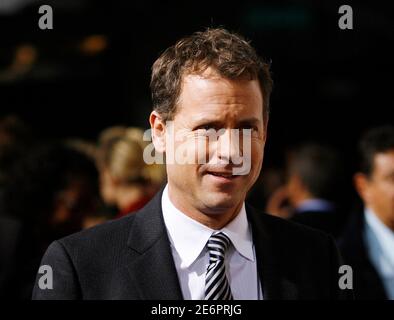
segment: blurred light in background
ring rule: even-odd
[[[102,35],[92,35],[83,39],[80,45],[80,49],[83,54],[92,56],[100,53],[105,50],[108,46],[108,40],[106,36]]]

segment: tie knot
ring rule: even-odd
[[[207,245],[209,252],[211,260],[213,259],[216,260],[224,260],[225,253],[230,243],[230,239],[223,233],[219,232],[217,233],[212,234],[208,241]]]

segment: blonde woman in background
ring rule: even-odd
[[[161,165],[149,165],[144,162],[143,157],[143,151],[148,142],[143,141],[143,130],[139,128],[127,127],[110,127],[102,132],[99,138],[98,165],[100,176],[100,190],[102,198],[107,205],[114,205],[118,208],[118,213],[115,218],[118,218],[138,210],[146,204],[158,190],[165,181],[165,168]]]

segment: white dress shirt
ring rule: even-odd
[[[205,280],[205,275],[209,262],[209,253],[206,247],[207,242],[213,232],[220,231],[227,235],[230,239],[231,243],[227,251],[225,260],[227,277],[230,285],[234,300],[263,300],[261,284],[258,275],[255,251],[250,227],[246,215],[245,204],[243,204],[241,211],[230,223],[220,230],[214,230],[192,219],[177,209],[170,200],[168,194],[168,184],[163,191],[162,200],[162,208],[164,220],[170,241],[172,253],[174,260],[183,296],[187,300],[200,300],[204,299]]]
[[[371,209],[366,208],[365,213],[365,217],[366,223],[364,237],[368,253],[372,263],[376,269],[383,283],[388,299],[394,300],[394,232],[389,228],[375,215]]]

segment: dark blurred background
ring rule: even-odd
[[[249,37],[261,56],[271,60],[275,87],[273,94],[269,146],[272,151],[267,153],[268,161],[285,146],[306,139],[318,139],[332,143],[347,151],[352,148],[361,131],[370,126],[392,120],[393,110],[391,95],[393,63],[394,18],[390,2],[345,2],[353,8],[354,30],[340,30],[338,26],[338,8],[344,2],[290,1],[229,2],[217,1],[172,2],[168,1],[121,1],[71,0],[63,1],[2,0],[0,5],[1,37],[0,64],[0,116],[10,113],[19,115],[41,135],[57,137],[74,136],[93,138],[102,129],[115,123],[129,124],[148,127],[147,116],[150,111],[149,81],[151,65],[162,51],[180,37],[209,26],[223,26]],[[54,30],[43,30],[38,29],[38,7],[42,4],[50,4],[54,12]],[[15,67],[16,60],[23,66]]]
[[[356,153],[357,141],[363,132],[378,125],[394,123],[392,93],[394,26],[394,13],[390,2],[369,1],[365,2],[345,1],[250,1],[141,1],[53,0],[0,0],[0,118],[10,115],[16,116],[26,124],[38,139],[56,140],[76,138],[94,142],[105,127],[118,126],[148,128],[148,116],[151,110],[149,83],[151,65],[161,52],[181,37],[206,28],[221,26],[244,35],[264,58],[271,61],[274,83],[268,141],[264,163],[268,187],[273,189],[284,181],[279,181],[290,149],[307,141],[332,146],[340,152],[345,169],[344,198],[350,207],[349,197],[355,196],[351,183],[351,177],[357,165]],[[39,14],[38,9],[44,3],[53,7],[54,30],[40,30],[38,26]],[[353,10],[353,30],[340,30],[338,8],[344,4],[351,5]],[[265,208],[264,197],[258,188],[251,194],[251,201],[258,207]],[[271,183],[268,172],[273,173]]]

